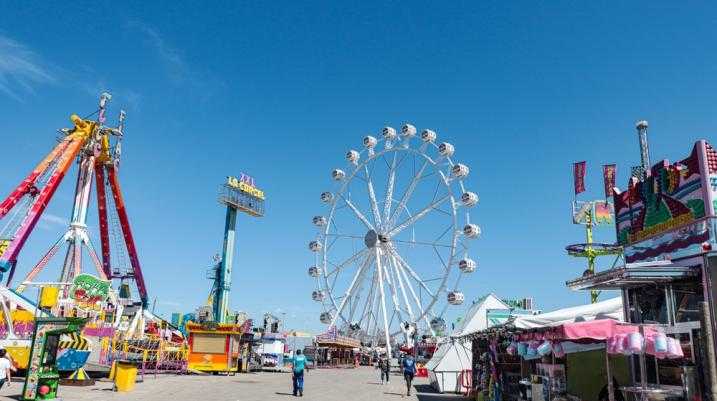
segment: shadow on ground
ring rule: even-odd
[[[438,393],[432,386],[423,384],[421,385],[414,385],[414,390],[419,401],[461,401],[470,400],[470,398],[457,394],[443,393],[445,394]]]

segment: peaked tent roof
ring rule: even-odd
[[[599,319],[611,319],[619,321],[624,321],[623,305],[621,296],[596,303],[561,309],[554,311],[536,315],[517,316],[511,325],[520,329],[527,329],[551,326],[557,326],[562,324],[594,320]]]
[[[472,342],[463,342],[451,340],[440,344],[433,356],[427,363],[425,367],[429,370],[433,371],[454,372],[458,372],[471,369],[472,363],[472,350],[471,352]]]
[[[452,336],[456,337],[465,335],[484,330],[489,327],[487,319],[487,309],[511,309],[509,305],[504,302],[494,294],[491,293],[477,300],[469,309],[466,314],[464,319],[460,323],[453,331]]]

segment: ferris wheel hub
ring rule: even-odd
[[[391,242],[390,237],[386,234],[384,234],[375,230],[371,229],[367,233],[364,238],[364,242],[367,248],[374,248],[377,246],[388,246]]]

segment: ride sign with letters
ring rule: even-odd
[[[241,173],[239,178],[231,176],[227,177],[227,185],[231,187],[239,190],[259,199],[263,200],[265,199],[265,195],[263,191],[255,187],[254,178],[243,173]]]

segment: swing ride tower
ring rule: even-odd
[[[70,119],[74,127],[60,130],[64,136],[55,147],[0,205],[0,220],[4,224],[0,232],[0,275],[7,273],[7,287],[11,285],[16,269],[19,254],[75,159],[79,167],[70,224],[67,230],[52,246],[19,284],[16,292],[22,292],[50,262],[64,245],[66,250],[59,277],[59,285],[65,285],[64,298],[68,298],[67,287],[82,271],[83,249],[87,252],[100,280],[119,280],[121,286],[129,286],[128,281],[133,281],[142,306],[146,307],[148,299],[147,291],[120,186],[118,174],[126,113],[121,110],[116,128],[106,125],[106,107],[111,98],[110,93],[103,93],[100,97],[98,109],[88,117],[82,118],[73,114]],[[88,232],[87,217],[92,189],[93,179],[96,187],[102,258],[98,257]],[[121,265],[124,259],[129,260],[125,266]],[[96,121],[90,118],[96,115]]]

